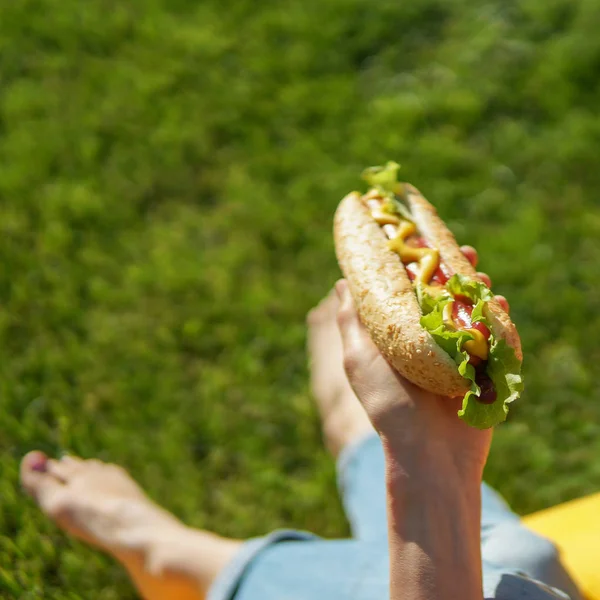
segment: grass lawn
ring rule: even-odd
[[[403,164],[403,175],[433,200],[462,243],[476,245],[499,293],[507,295],[524,342],[526,393],[496,437],[486,476],[524,513],[600,488],[600,283],[600,86],[600,17],[594,0],[469,1],[465,0],[333,0],[249,1],[133,0],[129,2],[24,0],[1,3],[0,25],[0,598],[130,600],[135,594],[118,566],[60,534],[18,490],[17,461],[26,451],[68,452],[123,463],[159,503],[192,525],[244,538],[286,525],[309,529],[328,537],[349,532],[336,495],[333,466],[321,443],[317,416],[307,390],[304,316],[338,277],[330,233],[333,210],[341,196],[357,186],[362,167],[394,158]]]

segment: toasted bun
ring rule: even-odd
[[[359,316],[380,351],[399,373],[415,384],[431,392],[452,397],[464,395],[469,390],[468,382],[458,372],[455,362],[437,344],[431,336],[420,324],[421,310],[404,266],[396,253],[388,248],[386,235],[373,219],[358,193],[354,192],[344,198],[335,213],[334,234],[337,258],[354,300]],[[452,234],[438,216],[434,207],[412,186],[407,186],[407,198],[415,223],[423,236],[440,252],[441,259],[453,272],[476,278],[476,271],[462,253]],[[518,358],[522,358],[519,335],[507,314],[494,299],[487,306],[487,315],[494,335],[505,340],[513,347]]]

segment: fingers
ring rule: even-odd
[[[489,288],[491,288],[492,284],[490,277],[485,273],[481,272],[477,272],[476,274],[479,279]]]
[[[372,350],[373,342],[361,323],[357,313],[346,280],[341,280],[336,283],[335,289],[340,301],[337,319],[342,341],[344,352],[344,367],[349,377],[354,373],[361,359],[365,355],[365,351]]]
[[[495,298],[506,313],[510,313],[510,306],[507,300],[504,296],[500,295],[496,295]]]
[[[476,267],[478,263],[478,254],[475,248],[469,245],[465,245],[460,247],[460,249],[463,254],[469,261],[473,267]],[[478,277],[487,287],[491,287],[492,283],[490,277],[485,273],[481,272],[477,272]]]
[[[478,263],[478,253],[474,247],[468,245],[460,246],[460,249],[463,254],[471,264],[474,267],[476,267]]]
[[[460,247],[460,249],[463,254],[469,261],[473,267],[476,267],[478,263],[478,254],[475,248],[469,245],[465,245]],[[478,277],[486,286],[491,288],[492,283],[490,277],[485,273],[481,272],[477,272]]]
[[[478,254],[475,248],[469,245],[465,245],[460,247],[460,249],[463,254],[469,261],[473,267],[476,267],[478,263]],[[481,281],[487,285],[487,287],[491,287],[491,280],[489,276],[485,273],[481,272],[477,272],[477,275]]]
[[[347,282],[344,278],[336,282],[335,287],[335,291],[339,300],[340,304],[338,312],[338,318],[341,320],[348,320],[354,317],[356,313],[349,291]]]
[[[460,250],[469,261],[473,267],[476,267],[478,263],[478,253],[474,247],[466,245],[461,247]],[[501,295],[497,295],[495,298],[505,312],[510,313],[510,307],[508,302],[505,297]],[[490,289],[492,285],[491,279],[488,274],[481,272],[477,272],[478,278]]]
[[[504,296],[500,295],[496,295],[495,298],[506,313],[510,313],[510,306],[507,300]],[[477,272],[477,277],[490,289],[492,285],[491,279],[488,274],[481,272]],[[477,262],[475,259],[475,263],[471,263],[475,266]],[[469,247],[462,247],[461,250],[464,248],[471,248]],[[464,255],[467,256],[467,254]]]
[[[344,348],[344,355],[348,354],[350,349],[356,346],[357,339],[359,335],[360,324],[346,280],[339,280],[335,286],[335,290],[340,302],[337,315],[337,320]]]

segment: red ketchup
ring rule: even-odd
[[[417,262],[413,262],[406,265],[405,266],[408,276],[411,281],[415,280],[418,274],[419,267]]]
[[[457,326],[463,329],[473,328],[478,330],[485,336],[486,340],[490,338],[490,331],[482,322],[472,323],[471,318],[473,307],[471,300],[465,297],[456,296],[453,306],[452,319]],[[486,363],[480,357],[470,356],[469,362],[476,370],[476,383],[481,388],[481,393],[477,400],[484,404],[491,404],[497,400],[497,394],[493,382],[485,371]],[[453,273],[441,260],[439,265],[430,282],[444,286]],[[408,238],[405,243],[410,246],[421,248],[430,246],[425,238],[416,235]],[[411,281],[415,280],[419,273],[419,267],[418,262],[412,262],[405,265],[408,276]]]
[[[497,398],[497,393],[493,383],[489,376],[483,371],[478,371],[475,379],[476,383],[481,389],[481,393],[477,400],[484,404],[491,404],[495,402]]]
[[[452,320],[462,328],[467,329],[471,328],[479,330],[484,336],[487,341],[491,334],[488,328],[482,322],[471,323],[471,316],[473,309],[473,305],[470,299],[460,296],[456,296],[453,306]]]
[[[456,296],[454,301],[452,318],[456,324],[465,329],[472,328],[479,330],[485,337],[487,341],[491,334],[489,330],[484,324],[479,322],[471,323],[471,316],[473,309],[473,303],[467,298]],[[470,364],[474,366],[476,370],[475,382],[481,388],[481,393],[477,400],[484,404],[492,404],[497,399],[497,393],[493,383],[489,376],[485,373],[485,362],[477,356],[470,356]]]
[[[472,323],[471,318],[473,307],[472,301],[467,297],[456,296],[453,306],[452,318],[456,325],[463,329],[478,329],[488,341],[491,334],[488,328],[481,322]],[[470,356],[469,362],[476,370],[476,383],[481,388],[481,393],[477,400],[484,404],[491,404],[497,400],[497,394],[493,382],[485,372],[485,361],[476,356]],[[440,264],[430,282],[444,285],[453,274],[445,264],[440,262]],[[416,247],[430,247],[423,237],[413,236],[407,240],[407,244]],[[414,282],[419,270],[418,263],[414,262],[406,265],[406,269],[410,280]]]
[[[441,285],[445,285],[452,274],[448,267],[444,264],[440,262],[440,263],[431,280],[431,282],[440,284]],[[411,236],[406,242],[407,245],[420,248],[431,247],[423,237],[417,236]],[[414,262],[406,265],[406,269],[410,280],[414,281],[418,273],[418,262]]]

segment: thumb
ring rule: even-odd
[[[381,416],[394,404],[406,398],[403,383],[393,369],[380,353],[360,319],[357,312],[346,280],[341,280],[336,285],[336,291],[340,300],[337,318],[338,325],[342,340],[344,359],[344,368],[349,382],[362,405],[373,423],[380,422]]]
[[[343,343],[345,348],[352,345],[354,340],[361,325],[358,315],[356,311],[352,297],[350,293],[347,281],[343,279],[335,283],[335,289],[340,303],[337,315],[337,321]]]
[[[344,355],[344,367],[351,382],[366,357],[374,353],[378,355],[378,351],[360,320],[357,312],[346,280],[339,280],[335,287],[340,303],[337,316],[337,321],[342,340]]]

